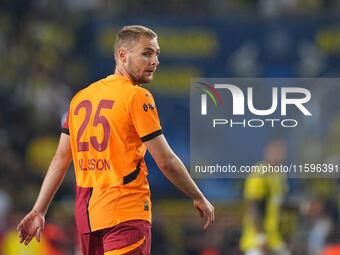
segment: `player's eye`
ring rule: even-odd
[[[150,57],[152,55],[148,52],[144,52],[142,55],[146,57]]]

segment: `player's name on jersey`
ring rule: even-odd
[[[78,160],[79,168],[80,171],[94,170],[105,171],[109,171],[110,169],[110,161],[107,159],[97,159],[94,158],[90,159],[86,159],[88,160],[80,159]]]

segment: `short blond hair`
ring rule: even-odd
[[[114,57],[116,62],[117,62],[118,56],[117,57],[117,52],[119,48],[124,47],[128,49],[132,48],[134,45],[139,39],[142,36],[149,37],[147,38],[153,39],[158,37],[156,33],[150,29],[146,27],[139,25],[132,25],[130,26],[125,26],[119,31],[114,44]]]

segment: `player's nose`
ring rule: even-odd
[[[157,56],[155,56],[152,60],[152,65],[154,66],[158,66],[159,65],[159,61]]]

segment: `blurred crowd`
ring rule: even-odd
[[[79,0],[69,1],[35,0],[1,0],[0,5],[0,183],[0,255],[29,254],[80,254],[73,215],[74,205],[74,178],[72,165],[48,212],[44,237],[41,244],[33,243],[28,247],[19,244],[15,228],[20,218],[31,209],[37,196],[44,175],[55,150],[63,121],[68,108],[69,102],[75,92],[98,78],[91,71],[91,67],[97,63],[89,63],[93,52],[88,52],[87,35],[83,29],[88,22],[98,19],[111,18],[126,20],[127,15],[143,18],[168,16],[170,21],[179,17],[186,20],[223,19],[227,16],[236,20],[246,16],[259,16],[259,18],[273,18],[283,16],[293,16],[336,15],[340,13],[340,0],[243,0],[239,1],[215,0],[210,1],[196,0],[174,0],[168,1],[144,0],[139,1]],[[242,230],[242,217],[244,213],[243,188],[243,180],[236,179],[229,182],[234,196],[228,200],[228,193],[215,198],[217,221],[207,232],[202,230],[202,221],[198,218],[189,200],[172,190],[154,195],[153,202],[153,241],[152,254],[187,254],[216,255],[221,254],[236,255],[241,254],[239,243]],[[289,207],[282,209],[282,233],[293,255],[331,255],[340,245],[339,220],[340,196],[338,179],[289,179],[290,191],[287,198]],[[189,113],[187,103],[182,104],[183,94],[179,98],[163,97],[164,126],[168,127],[169,143],[177,135],[177,140],[187,143],[186,131],[178,130],[178,126],[170,123],[174,121],[172,113],[164,108],[178,101],[178,108]],[[334,119],[330,125],[326,142],[322,147],[326,152],[325,158],[339,163],[340,147],[338,143],[340,136],[340,119]],[[187,146],[176,142],[173,149],[180,157],[188,158]],[[151,178],[150,185],[153,193],[158,193],[157,178]],[[224,180],[218,180],[212,185],[216,188],[224,185]],[[182,129],[188,129],[188,123],[183,121]],[[203,188],[206,184],[202,179],[199,183]],[[165,187],[171,186],[164,179]],[[158,171],[153,165],[151,171]],[[186,94],[183,100],[189,100]],[[224,191],[232,192],[231,188]]]

